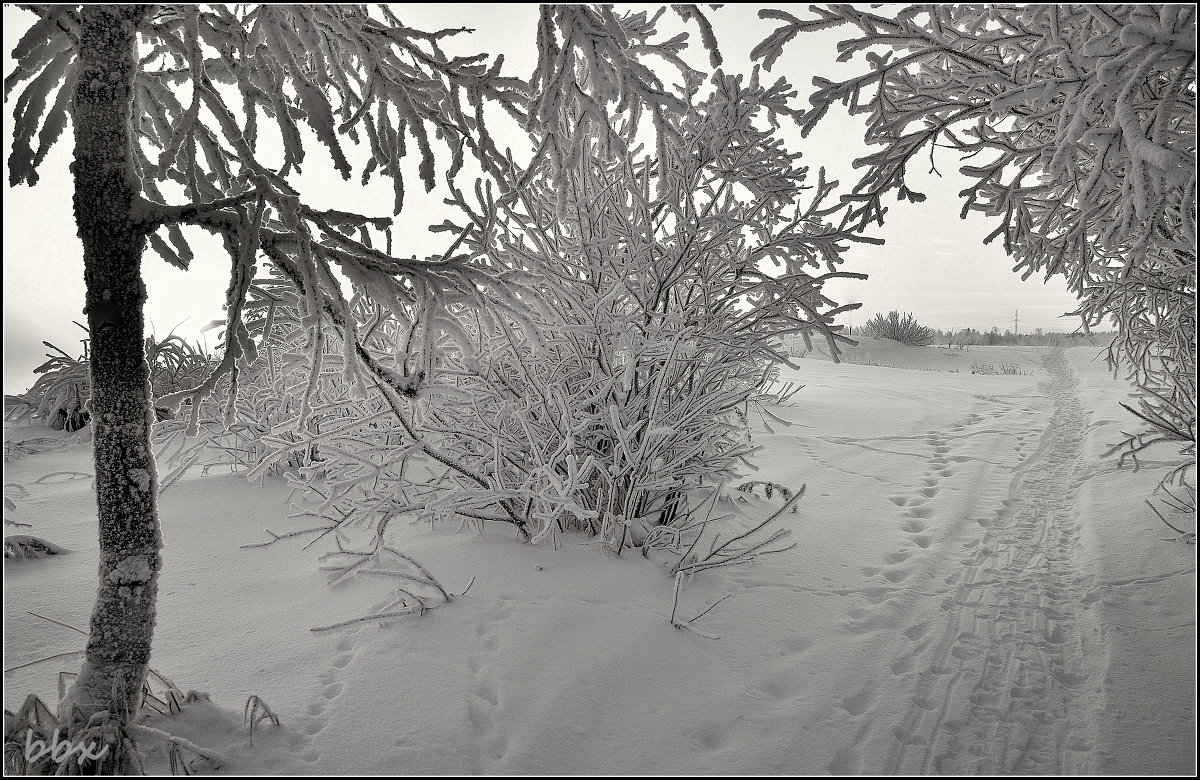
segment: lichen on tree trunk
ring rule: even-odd
[[[162,541],[156,509],[157,477],[150,440],[154,409],[143,340],[143,306],[147,293],[139,271],[147,236],[131,217],[131,207],[140,194],[140,182],[134,168],[132,139],[133,83],[137,71],[136,28],[148,12],[149,6],[83,6],[81,10],[80,70],[72,106],[75,137],[74,210],[84,252],[87,315],[91,337],[90,374],[92,388],[91,411],[100,543],[99,582],[84,663],[74,684],[59,706],[59,722],[73,730],[93,714],[114,704],[116,713],[137,712],[150,658]]]

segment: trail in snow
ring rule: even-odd
[[[500,644],[498,625],[507,621],[513,615],[513,602],[508,599],[502,599],[491,613],[482,617],[475,630],[479,650],[473,654],[468,663],[471,673],[468,717],[473,731],[471,763],[473,773],[488,773],[490,764],[503,758],[508,749],[508,740],[503,728],[504,724],[497,714],[497,709],[500,704],[499,690],[493,666],[495,662],[493,657]]]
[[[1095,736],[1092,708],[1099,682],[1085,665],[1092,633],[1086,598],[1090,585],[1078,565],[1078,532],[1074,509],[1082,470],[1081,449],[1087,414],[1075,393],[1076,380],[1061,347],[1045,357],[1054,412],[1035,452],[1017,468],[1006,500],[965,565],[957,592],[942,603],[949,616],[943,636],[925,650],[916,668],[924,668],[907,713],[893,729],[895,740],[884,771],[890,774],[928,773],[1025,774],[1087,773]],[[932,471],[921,493],[937,492],[937,480],[954,460],[948,443],[934,434]],[[910,531],[919,535],[923,525],[921,506],[910,506]]]
[[[318,687],[308,706],[303,731],[307,738],[306,746],[315,742],[315,738],[324,731],[329,724],[331,718],[329,710],[336,706],[344,687],[343,673],[354,659],[356,652],[356,636],[361,629],[355,628],[349,630],[339,638],[334,646],[335,653],[329,666],[315,677]],[[303,759],[312,763],[318,761],[321,753],[313,747],[302,754]]]

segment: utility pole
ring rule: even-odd
[[[1018,319],[1019,315],[1019,310],[1014,310],[1014,335],[1019,335]]]

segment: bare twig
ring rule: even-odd
[[[285,539],[310,533],[323,532],[327,532],[337,526],[325,526],[289,532],[282,534],[277,534],[269,530],[265,532],[273,538],[265,542],[255,543],[240,545],[238,549],[245,549],[266,547],[278,541]]]
[[[415,605],[410,607],[389,612],[380,612],[328,625],[309,629],[313,632],[323,632],[371,621],[380,620],[416,613],[422,614],[428,609],[420,605]]]

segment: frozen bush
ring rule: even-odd
[[[11,422],[22,422],[28,419],[38,419],[61,430],[67,417],[76,412],[85,423],[87,418],[87,403],[91,395],[91,388],[87,353],[73,359],[64,351],[47,341],[42,342],[57,354],[47,353],[48,360],[33,371],[40,376],[29,389],[20,395],[5,397],[6,412],[5,419]],[[146,358],[150,368],[150,380],[155,397],[196,386],[212,367],[214,360],[198,346],[186,342],[178,336],[170,334],[161,341],[151,336],[145,339]],[[79,425],[72,426],[68,420],[68,430],[78,430]]]
[[[745,430],[744,409],[767,387],[776,364],[787,360],[785,338],[819,336],[837,357],[839,342],[849,342],[832,319],[842,308],[823,295],[826,280],[853,275],[836,270],[848,242],[862,238],[836,229],[826,220],[833,187],[821,175],[812,187],[805,168],[758,119],[763,113],[785,114],[789,86],[716,76],[709,96],[678,117],[663,117],[670,131],[655,158],[599,155],[539,160],[501,197],[482,184],[471,199],[456,189],[452,201],[468,218],[467,224],[439,226],[460,236],[461,246],[508,277],[538,279],[538,292],[515,300],[492,291],[456,306],[442,306],[431,289],[405,309],[358,298],[358,304],[374,308],[360,342],[378,364],[400,377],[423,377],[414,397],[377,382],[365,398],[354,398],[339,374],[317,373],[306,425],[278,425],[262,440],[275,450],[250,473],[261,473],[288,455],[319,447],[321,460],[298,470],[295,479],[321,498],[308,512],[341,529],[361,521],[382,537],[392,518],[510,523],[534,542],[576,528],[603,536],[613,551],[642,543],[652,527],[687,516],[696,488],[729,480],[753,449]],[[302,356],[298,376],[313,372]]]
[[[973,363],[971,366],[971,373],[983,375],[1024,375],[1027,373],[1015,364],[1009,363],[996,366],[992,364],[982,363]]]
[[[896,311],[891,311],[887,315],[877,314],[864,325],[866,334],[874,337],[892,340],[911,345],[920,346],[925,346],[934,342],[935,334],[930,328],[919,325],[911,313],[906,313],[903,317]]]

